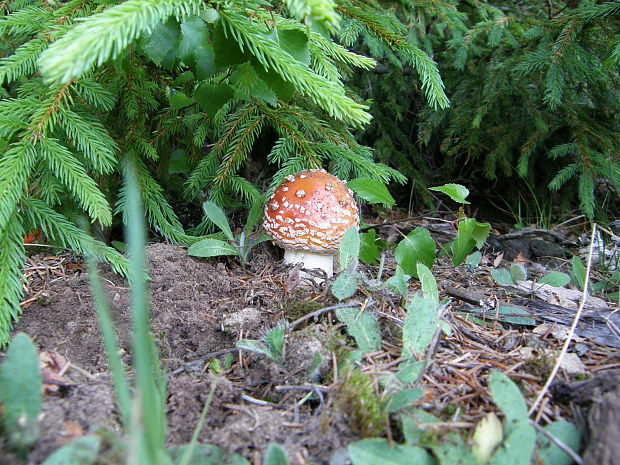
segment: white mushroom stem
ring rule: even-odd
[[[299,249],[290,249],[286,248],[284,256],[284,264],[303,263],[303,268],[310,269],[323,269],[329,278],[333,275],[333,266],[334,256],[331,254],[320,254],[315,252]]]

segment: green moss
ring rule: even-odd
[[[323,304],[315,301],[297,300],[292,300],[283,307],[284,312],[285,311],[288,321],[291,322],[296,320],[310,313],[323,307]]]
[[[376,390],[376,382],[372,377],[356,369],[347,369],[344,373],[343,384],[338,390],[335,397],[335,402],[348,416],[349,423],[352,429],[358,431],[361,437],[375,437],[381,435],[385,428],[387,420],[387,414],[386,402]]]

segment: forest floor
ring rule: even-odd
[[[212,384],[217,388],[198,442],[220,446],[258,465],[267,446],[274,441],[285,447],[291,464],[347,464],[347,445],[365,436],[383,436],[398,442],[401,437],[397,415],[381,412],[382,378],[397,372],[402,349],[401,334],[405,312],[397,295],[362,286],[348,302],[375,313],[381,326],[382,349],[362,356],[355,364],[362,376],[354,375],[345,361],[356,344],[332,313],[321,309],[340,304],[324,285],[300,280],[296,270],[280,265],[275,248],[258,249],[251,264],[243,269],[235,259],[195,259],[179,246],[155,242],[147,247],[152,329],[168,379],[168,442],[173,445],[189,443]],[[442,298],[451,299],[443,318],[451,325],[451,334],[442,334],[427,355],[429,362],[424,376],[412,383],[426,392],[414,405],[444,420],[433,428],[438,435],[456,431],[468,438],[486,413],[496,411],[486,381],[491,370],[500,369],[516,381],[530,405],[544,386],[580,300],[573,295],[544,295],[496,284],[489,270],[521,263],[533,279],[553,271],[570,271],[570,255],[579,249],[578,232],[527,230],[493,237],[484,251],[480,267],[454,266],[446,259],[439,259],[433,268]],[[55,449],[84,434],[102,429],[121,431],[84,262],[69,255],[32,254],[28,260],[23,314],[13,331],[27,333],[39,348],[45,388],[41,419],[41,437],[24,463],[0,447],[1,464],[40,463]],[[552,389],[535,416],[542,423],[566,418],[587,432],[587,402],[579,404],[575,382],[617,375],[620,341],[610,296],[606,300],[589,300],[582,321]],[[129,291],[126,281],[111,273],[102,274],[113,312],[124,361],[130,363],[131,345]],[[277,364],[260,355],[235,349],[238,339],[260,339],[273,326],[290,323],[283,364]],[[508,302],[531,313],[525,320],[502,321],[496,302]],[[452,232],[448,224],[420,220],[440,242],[446,242]],[[390,242],[397,228],[386,225],[380,233]],[[616,384],[580,399],[602,396],[620,385]],[[375,278],[377,267],[363,265],[361,272]],[[385,261],[385,278],[394,271],[394,260]],[[592,430],[583,447],[602,439]],[[398,224],[405,235],[416,221]],[[296,322],[313,311],[318,316]]]

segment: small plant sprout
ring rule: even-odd
[[[284,263],[303,263],[306,269],[318,268],[324,270],[328,277],[333,276],[333,256],[338,250],[341,240],[348,229],[359,225],[359,213],[353,194],[343,181],[323,170],[309,170],[285,177],[285,181],[276,189],[265,205],[263,226],[276,243],[285,250]]]
[[[221,208],[212,202],[208,201],[203,204],[203,207],[206,217],[218,227],[223,233],[227,240],[223,240],[210,237],[195,243],[188,250],[188,255],[199,257],[211,257],[229,255],[238,256],[243,267],[249,262],[251,250],[257,245],[270,239],[263,231],[256,233],[251,232],[259,221],[262,209],[260,202],[256,204],[249,210],[245,227],[241,233],[235,236],[228,222],[225,214]]]

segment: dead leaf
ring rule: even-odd
[[[502,252],[498,254],[493,263],[493,265],[495,268],[499,267],[502,261],[504,256],[504,252]]]

